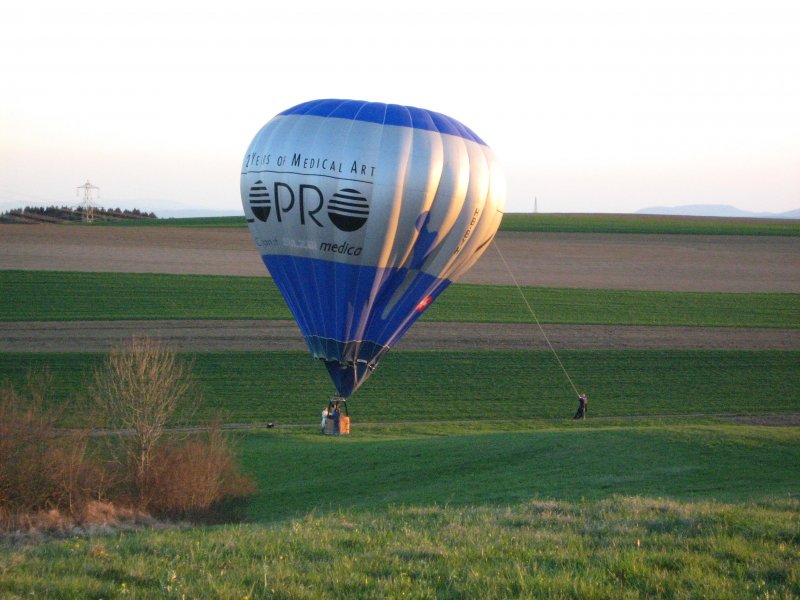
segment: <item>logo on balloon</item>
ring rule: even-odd
[[[350,188],[345,188],[336,192],[328,201],[328,215],[330,220],[336,227],[342,231],[350,232],[355,231],[364,225],[369,215],[369,207],[367,199],[357,190]]]
[[[248,197],[253,215],[262,222],[266,222],[269,216],[271,209],[271,202],[269,193],[265,184],[261,180],[257,180],[250,188]]]
[[[298,221],[300,225],[314,225],[324,227],[324,221],[319,214],[326,208],[323,192],[319,187],[309,184],[300,184],[298,188],[283,182],[272,182],[271,189],[260,179],[249,187],[248,200],[254,219],[266,223],[272,214],[278,223]],[[354,188],[343,188],[332,195],[327,201],[327,214],[330,222],[338,229],[345,232],[352,232],[361,228],[369,217],[369,203],[364,194]]]

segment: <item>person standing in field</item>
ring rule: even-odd
[[[327,406],[323,408],[322,412],[321,429],[321,433],[323,433],[324,435],[326,423],[329,416],[329,411]]]
[[[579,401],[579,406],[575,415],[573,419],[585,419],[588,408],[588,399],[585,393],[579,395],[578,399]]]
[[[336,435],[340,434],[340,417],[341,415],[339,407],[339,402],[337,401],[333,403],[333,410],[331,416],[333,423],[333,433]]]

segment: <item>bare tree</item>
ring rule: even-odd
[[[113,430],[117,441],[112,450],[118,460],[133,472],[140,503],[144,508],[149,501],[147,485],[153,460],[168,424],[180,406],[191,411],[198,406],[190,366],[179,358],[176,352],[162,345],[159,341],[146,337],[132,339],[128,345],[109,354],[102,368],[95,371],[91,395],[106,421],[106,426]]]

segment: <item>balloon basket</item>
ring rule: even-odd
[[[323,431],[324,435],[350,435],[350,417],[342,415],[339,420],[339,430],[337,433],[334,429],[334,424],[333,419],[327,419]]]

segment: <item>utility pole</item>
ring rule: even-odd
[[[538,199],[539,198],[535,197],[534,204],[534,214],[537,214],[538,212]]]
[[[93,196],[96,191],[98,199],[99,197],[99,187],[90,184],[88,178],[84,185],[76,187],[76,193],[79,197],[83,189],[83,194],[81,206],[84,208],[84,221],[89,223],[93,222],[93,210],[94,212]]]

